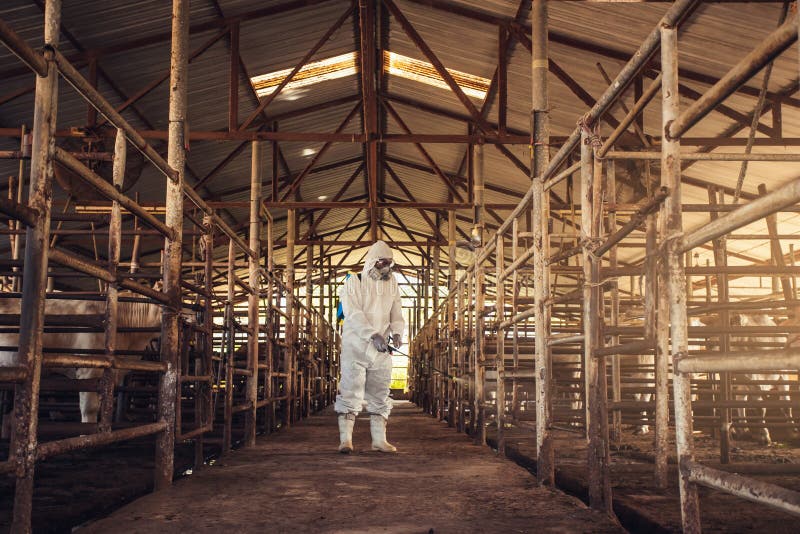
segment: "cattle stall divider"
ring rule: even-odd
[[[33,49],[7,24],[0,20],[0,40],[36,74],[36,94],[31,153],[30,192],[26,203],[20,191],[25,180],[20,170],[16,198],[2,199],[0,211],[18,224],[8,226],[16,248],[24,241],[24,262],[17,255],[0,263],[5,275],[21,283],[21,293],[0,294],[1,299],[20,298],[20,312],[0,315],[2,332],[19,334],[18,346],[3,346],[3,350],[17,353],[14,365],[0,367],[0,385],[14,390],[14,424],[9,458],[0,464],[0,471],[16,477],[12,532],[30,532],[35,462],[56,455],[156,435],[155,489],[166,487],[173,481],[175,443],[194,440],[196,469],[206,460],[205,446],[220,442],[223,454],[232,446],[235,417],[245,413],[241,443],[253,446],[257,432],[267,433],[331,404],[335,393],[338,341],[336,332],[320,313],[295,299],[292,261],[280,281],[272,254],[272,217],[262,204],[260,141],[251,143],[252,159],[249,242],[245,242],[184,179],[186,152],[188,1],[173,0],[168,151],[166,160],[59,51],[60,0],[45,2],[45,45],[41,51]],[[98,368],[101,378],[76,380],[64,390],[98,392],[100,403],[98,424],[63,425],[82,435],[40,442],[39,409],[42,368]],[[76,154],[55,145],[59,76],[116,128],[114,153]],[[167,191],[162,220],[155,209],[122,192],[128,142],[164,175]],[[108,213],[54,213],[52,198],[54,168],[57,163],[111,204]],[[61,228],[60,221],[87,222],[95,237],[95,223],[107,224],[108,247],[106,264],[82,256],[55,246],[53,238],[70,235],[70,230]],[[41,346],[44,333],[96,332],[103,335],[101,348],[70,349]],[[120,326],[120,304],[161,306],[161,326],[146,328]],[[101,314],[70,317],[45,314],[45,302],[66,299],[102,302]],[[148,351],[119,349],[120,335],[151,332],[161,334],[158,361],[139,361]],[[48,292],[48,281],[68,274],[99,279],[103,293]],[[127,405],[142,413],[138,396],[156,394],[158,409],[133,425],[120,422],[119,413]],[[165,238],[161,262],[139,262],[139,238],[154,235]],[[114,162],[111,184],[84,163],[94,159]],[[134,253],[129,263],[120,261],[123,236],[134,236]],[[227,263],[213,260],[219,237],[226,238],[230,249]],[[142,375],[140,385],[116,387],[118,372]],[[235,303],[247,302],[247,325],[239,324]],[[1,156],[24,159],[26,133],[22,128],[22,150]],[[219,267],[227,268],[224,288],[215,273]],[[199,252],[185,240],[189,236],[199,237]],[[133,217],[134,230],[122,230],[124,219]],[[137,281],[161,279],[162,289]],[[267,243],[261,242],[262,220],[266,222]],[[69,269],[65,271],[48,270],[48,262]],[[248,273],[246,282],[236,271],[244,266]],[[276,409],[283,408],[284,419],[277,422]],[[184,230],[184,220],[192,223],[197,230]],[[119,295],[123,290],[138,294],[140,298]],[[195,279],[184,279],[187,267]],[[51,231],[50,221],[59,221],[59,226]],[[247,263],[235,261],[240,252]],[[234,387],[244,377],[243,388]],[[225,321],[215,320],[224,311]],[[159,387],[151,386],[156,375]]]
[[[549,151],[547,83],[547,1],[532,2],[532,40],[524,44],[532,54],[531,186],[491,236],[475,230],[472,261],[466,266],[455,263],[455,238],[450,233],[447,293],[427,318],[420,321],[411,344],[409,370],[411,399],[429,413],[503,453],[513,441],[535,440],[537,478],[544,484],[554,484],[558,444],[567,443],[585,452],[590,507],[613,513],[610,447],[620,456],[653,462],[653,489],[667,490],[669,465],[677,457],[683,529],[687,532],[700,531],[699,484],[798,514],[799,493],[747,477],[743,473],[793,473],[797,467],[731,462],[731,432],[797,428],[798,422],[790,413],[774,413],[792,407],[800,397],[797,374],[799,357],[783,343],[798,335],[796,277],[800,272],[779,242],[797,237],[779,233],[777,214],[798,212],[800,179],[769,192],[759,185],[759,195],[743,194],[748,203],[725,202],[736,194],[710,185],[708,204],[681,203],[681,164],[700,162],[797,162],[798,154],[680,150],[680,136],[797,39],[797,17],[784,24],[682,113],[678,102],[677,31],[698,1],[674,2],[640,47],[558,150]],[[601,122],[660,48],[662,72],[637,90],[633,103],[605,141],[599,136]],[[641,129],[644,111],[660,92],[662,117],[658,130],[666,133],[659,147],[645,140],[633,149],[623,135],[635,123]],[[769,264],[728,265],[726,244],[757,240],[770,243],[773,259]],[[693,431],[696,427],[719,439],[719,464],[701,465],[693,457]],[[751,297],[746,286],[732,288],[730,279],[770,278],[780,297]],[[483,208],[480,188],[488,170],[481,166],[481,145],[475,146],[474,224],[479,230]],[[653,453],[626,451],[627,428],[644,434],[655,428]],[[790,319],[782,323],[732,326],[731,321],[758,314]],[[692,230],[683,230],[682,213],[708,215],[708,222]],[[737,230],[763,219],[769,231]],[[711,254],[715,265],[692,263],[697,254]],[[772,410],[773,416],[752,417],[753,410]],[[678,450],[670,450],[670,434],[676,437]],[[642,185],[642,192],[629,192],[634,181]],[[772,387],[775,400],[760,392]]]

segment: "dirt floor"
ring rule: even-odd
[[[626,529],[632,532],[680,532],[680,515],[677,473],[674,463],[670,465],[670,487],[664,492],[654,486],[654,465],[643,459],[653,454],[653,433],[641,436],[632,435],[629,428],[620,447],[612,448],[611,478],[615,512]],[[703,532],[746,532],[793,533],[798,532],[797,520],[795,516],[765,506],[701,487],[700,492],[700,504]],[[584,500],[589,499],[586,485],[586,447],[582,436],[566,432],[557,432],[556,459],[557,470],[556,481],[560,488]],[[800,443],[792,440],[776,442],[770,448],[751,440],[734,440],[731,457],[733,463],[756,463],[770,465],[800,462]],[[508,455],[520,464],[535,470],[535,439],[530,433],[509,435]],[[695,434],[696,460],[713,465],[719,462],[718,441],[706,435]],[[800,492],[800,475],[756,476],[747,474],[755,478]],[[671,440],[670,449],[674,458],[675,443]]]
[[[400,448],[397,454],[368,453],[369,427],[367,418],[358,419],[354,442],[358,451],[348,457],[334,451],[338,438],[334,414],[315,415],[284,432],[259,440],[255,448],[235,451],[224,461],[176,482],[173,488],[141,498],[106,517],[83,528],[79,532],[327,532],[400,532],[404,533],[475,532],[623,532],[605,516],[591,511],[577,499],[559,491],[536,486],[535,480],[526,470],[493,454],[489,448],[473,445],[468,436],[460,436],[408,403],[398,403],[389,429],[391,441]]]
[[[35,482],[32,524],[33,531],[38,534],[69,533],[73,527],[87,521],[107,514],[125,504],[152,491],[155,446],[153,439],[142,439],[117,444],[107,447],[57,456],[37,464]],[[12,476],[0,477],[0,532],[8,532],[10,528],[14,494],[14,482]],[[176,455],[176,471],[180,473],[191,465],[193,452],[192,445],[177,448]],[[3,458],[8,453],[3,451]]]

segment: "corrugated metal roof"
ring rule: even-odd
[[[101,75],[98,89],[116,106],[169,68],[170,3],[148,0],[135,4],[121,0],[77,0],[64,3],[63,23],[83,49],[117,47],[116,51],[100,56],[99,63],[117,90]],[[619,4],[551,1],[551,58],[595,100],[607,89],[597,63],[613,78],[667,9],[668,3]],[[753,4],[702,4],[682,28],[679,44],[681,68],[713,78],[720,77],[776,27],[782,7],[778,2]],[[255,75],[293,67],[350,5],[349,1],[329,1],[241,23],[241,55],[248,74]],[[398,6],[441,61],[449,68],[492,79],[498,63],[498,26],[409,0],[397,0]],[[355,75],[280,94],[265,111],[268,118],[280,117],[280,132],[333,132],[360,98],[360,77]],[[192,130],[227,130],[229,39],[224,35],[190,65],[189,122]],[[392,104],[413,133],[466,134],[468,112],[450,91],[389,75],[384,91],[442,110],[437,115],[398,102]],[[299,199],[315,200],[336,195],[358,166],[365,149],[358,143],[334,143],[299,187]],[[418,201],[446,202],[448,190],[416,147],[408,142],[387,145],[388,164]],[[508,72],[508,128],[528,132],[531,96],[530,54],[517,42],[511,51]],[[484,148],[487,203],[512,203],[528,186],[530,177],[491,145]],[[247,147],[200,190],[207,198],[238,202],[249,199],[250,153]],[[589,106],[552,73],[549,88],[552,136],[567,135]],[[30,0],[7,0],[0,8],[0,15],[34,46],[41,46],[42,11]],[[137,128],[167,128],[167,83],[162,84],[123,113]],[[189,182],[206,176],[238,146],[238,141],[195,141],[189,154]],[[798,174],[793,164],[750,163],[743,190],[754,194],[761,182],[773,189]],[[195,50],[225,29],[214,1],[192,2],[191,25],[209,24],[206,30],[191,35],[190,50]],[[687,177],[736,188],[739,163],[699,162],[686,169]],[[451,5],[501,20],[510,20],[520,8],[517,0],[450,0]],[[358,50],[358,26],[350,16],[311,60]],[[463,176],[464,145],[427,143],[423,147],[445,174]],[[87,105],[62,81],[59,100],[58,128],[84,125]],[[0,73],[6,73],[0,96],[32,85],[35,76],[20,72],[18,60],[6,48],[0,49]],[[32,92],[0,105],[0,128],[32,123]],[[292,178],[303,170],[323,143],[281,142],[281,149]],[[768,87],[775,94],[797,82],[796,51],[777,59]],[[426,59],[392,17],[386,14],[389,50],[418,59]],[[164,177],[148,167],[132,190],[145,201],[159,202],[163,197]],[[281,5],[281,0],[217,0],[221,16],[228,17]],[[688,136],[715,137],[737,124],[731,117],[715,111],[689,132]],[[350,222],[354,209],[332,209],[316,232],[330,235]],[[398,216],[414,235],[431,235],[430,226],[416,209],[396,209]],[[800,138],[800,115],[793,101],[783,106],[783,136]],[[257,101],[244,74],[239,81],[240,123],[254,111]],[[731,245],[733,251],[762,259],[770,257],[766,241],[752,241]],[[649,135],[660,136],[660,104],[657,99],[644,112],[644,131]],[[737,92],[724,103],[733,113],[750,114],[757,99]],[[381,210],[388,238],[406,241],[408,237],[388,211]],[[406,193],[387,175],[381,179],[381,194],[390,199],[406,199]],[[342,198],[365,198],[367,183],[362,171]],[[341,238],[357,240],[369,215],[363,210]],[[781,233],[800,232],[800,216],[780,214]],[[683,192],[686,202],[706,203],[706,189],[687,185]],[[307,107],[319,105],[349,96],[352,101],[301,115],[285,115]],[[530,165],[527,145],[509,145],[507,150],[525,166]],[[264,150],[265,195],[272,178],[271,150]],[[707,223],[707,214],[687,213],[687,228]],[[226,211],[232,222],[246,220],[248,209],[235,207]],[[284,210],[273,209],[277,236],[285,232]],[[16,174],[16,162],[0,160],[0,177]],[[686,77],[681,82],[689,89],[702,93],[709,85]],[[360,112],[343,131],[356,134],[364,130]],[[62,37],[61,51],[69,57],[80,51],[77,45]],[[641,251],[623,248],[619,256],[626,261],[636,260]],[[387,133],[403,133],[396,120],[386,119]],[[757,148],[755,152],[795,152],[794,148]],[[17,149],[17,140],[0,139],[2,149]],[[497,105],[489,104],[487,120],[497,122]],[[761,86],[761,73],[747,84],[752,92]],[[741,232],[764,232],[763,221]],[[556,195],[567,196],[564,183],[554,189]],[[620,120],[624,112],[616,107],[610,114]],[[356,259],[360,250],[351,251],[344,262]],[[771,128],[772,115],[765,116],[762,123]],[[630,90],[622,100],[630,105],[633,98]],[[472,103],[480,110],[484,103],[473,97]],[[717,151],[742,151],[741,147],[727,147]],[[615,57],[604,56],[602,48],[611,49]],[[601,135],[608,135],[611,127],[603,125]],[[747,136],[746,126],[736,136]],[[289,178],[281,165],[280,176]]]

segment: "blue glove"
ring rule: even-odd
[[[372,335],[370,339],[372,343],[378,352],[387,352],[389,347],[384,337],[377,333]]]

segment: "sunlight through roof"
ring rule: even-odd
[[[285,92],[330,80],[337,79],[356,74],[359,68],[357,52],[351,52],[309,63],[299,70],[284,89]],[[450,87],[430,63],[384,50],[384,69],[390,74],[449,91]],[[447,69],[458,85],[466,95],[479,99],[485,99],[491,80],[452,69]],[[271,95],[294,68],[290,68],[252,77],[251,82],[259,97]]]

